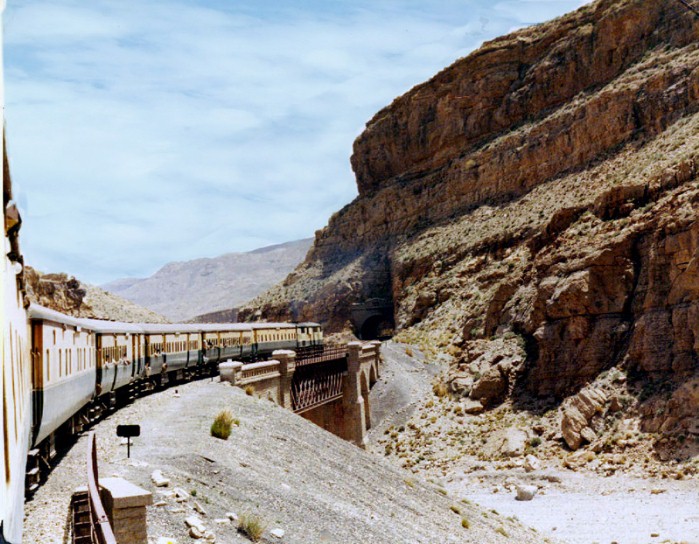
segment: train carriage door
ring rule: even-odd
[[[103,357],[102,349],[103,343],[101,334],[97,334],[96,338],[96,388],[98,396],[101,392],[102,375]]]
[[[31,329],[33,341],[32,360],[33,366],[32,378],[33,382],[32,407],[33,413],[33,439],[35,439],[40,427],[43,410],[44,370],[43,348],[44,344],[43,339],[44,327],[42,321],[32,321],[31,325]],[[45,362],[47,366],[50,364],[49,350],[47,348],[47,356]],[[50,370],[46,369],[46,374],[48,377]]]
[[[139,362],[137,356],[137,337],[134,333],[131,336],[131,353],[132,367],[131,377],[133,378],[137,375]]]

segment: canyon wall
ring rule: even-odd
[[[402,96],[375,115],[355,142],[352,162],[360,194],[356,200],[335,214],[317,236],[306,261],[276,288],[251,303],[242,316],[320,320],[332,332],[347,326],[352,303],[375,297],[393,300],[396,324],[403,338],[428,343],[455,358],[451,381],[467,382],[470,364],[485,357],[488,342],[510,342],[525,354],[499,373],[509,394],[561,401],[615,366],[625,369],[629,391],[638,397],[640,384],[657,384],[640,406],[648,430],[699,430],[687,399],[697,399],[697,358],[699,347],[699,229],[695,222],[699,208],[699,44],[699,20],[679,2],[650,0],[599,0],[567,16],[496,39]],[[480,370],[495,368],[504,358],[498,354]],[[654,403],[663,402],[662,416]]]

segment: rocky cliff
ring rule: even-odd
[[[319,231],[309,257],[282,285],[254,302],[257,315],[321,320],[332,330],[347,326],[350,304],[374,296],[393,300],[396,324],[406,340],[419,341],[453,357],[452,389],[488,406],[507,398],[537,398],[560,402],[614,366],[624,370],[627,393],[635,398],[645,429],[683,436],[699,433],[697,359],[699,352],[699,230],[695,221],[699,207],[699,41],[699,18],[677,0],[599,0],[567,16],[496,39],[402,96],[371,119],[355,143],[352,159],[360,195]]]
[[[74,277],[62,273],[56,274],[44,274],[28,266],[24,270],[24,277],[27,288],[28,298],[32,302],[72,316],[131,322],[168,323],[167,319],[158,314],[91,285],[82,283]]]

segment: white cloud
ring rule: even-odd
[[[582,4],[579,0],[514,0],[493,5],[483,0],[431,2],[406,1],[300,2],[145,0],[137,2],[58,0],[19,0],[8,5],[5,18],[8,145],[14,178],[28,202],[22,241],[29,263],[48,271],[67,271],[96,284],[127,275],[148,275],[168,261],[216,255],[309,236],[357,193],[349,164],[352,142],[368,119],[391,100],[488,39],[536,17],[547,18]]]

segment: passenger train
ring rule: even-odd
[[[26,492],[33,493],[59,453],[71,443],[75,435],[106,412],[143,393],[197,377],[211,376],[217,371],[218,363],[228,360],[251,360],[270,356],[276,349],[311,350],[322,349],[323,339],[321,327],[316,323],[275,323],[173,324],[125,323],[73,317],[31,303],[27,311],[30,346],[31,372],[31,422],[29,426]],[[24,499],[20,487],[13,491],[15,501]],[[4,405],[3,410],[12,413],[13,407]],[[22,442],[17,442],[17,449],[22,450]]]
[[[106,412],[140,394],[199,376],[210,376],[216,372],[218,363],[228,360],[254,360],[271,355],[275,349],[292,349],[298,352],[323,350],[322,328],[316,323],[133,324],[72,317],[28,302],[24,288],[23,261],[19,246],[21,219],[13,198],[3,132],[0,136],[3,140],[3,196],[4,250],[0,282],[0,305],[2,309],[2,368],[0,372],[0,433],[4,442],[0,454],[0,544],[21,544],[25,493],[33,493],[60,453],[71,443],[74,436]],[[0,13],[4,3],[0,0]]]
[[[32,375],[32,417],[28,488],[30,492],[38,485],[37,477],[48,467],[62,443],[119,402],[131,399],[141,393],[198,376],[209,376],[215,373],[219,363],[228,360],[250,360],[270,356],[275,349],[304,349],[322,347],[322,330],[317,323],[195,324],[135,324],[71,317],[47,308],[31,304],[28,311],[31,345]]]

